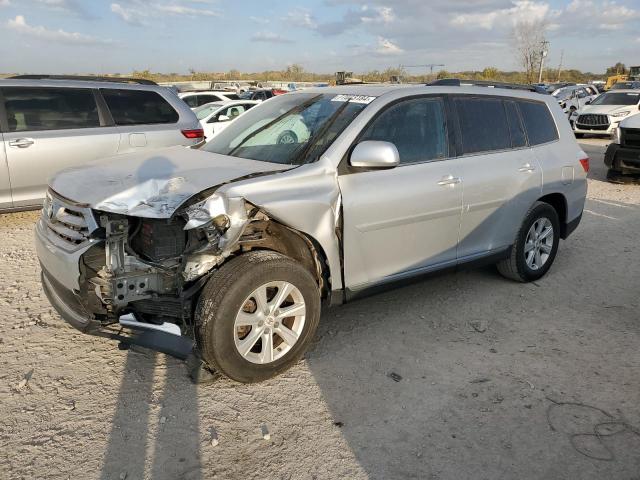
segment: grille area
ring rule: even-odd
[[[607,130],[609,127],[609,120],[607,115],[599,114],[583,114],[578,116],[577,123],[578,127],[582,129],[601,130]]]
[[[42,212],[43,220],[49,231],[59,238],[62,242],[70,247],[76,247],[88,241],[90,232],[95,228],[93,218],[90,209],[76,206],[52,193],[48,192],[44,203]]]
[[[621,138],[621,145],[628,147],[640,147],[640,129],[635,129],[623,128]]]

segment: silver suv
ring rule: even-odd
[[[63,172],[53,179],[36,233],[44,288],[52,304],[68,322],[86,333],[103,333],[123,328],[172,328],[195,338],[199,355],[208,366],[240,382],[260,381],[280,373],[297,360],[309,345],[320,319],[321,304],[340,304],[396,281],[475,261],[494,262],[504,276],[523,283],[541,278],[553,264],[560,238],[565,238],[579,225],[585,200],[588,158],[578,145],[556,99],[511,86],[450,86],[351,86],[311,89],[279,96],[251,109],[200,150],[175,148],[130,155]]]
[[[48,180],[61,169],[84,164],[92,160],[119,154],[175,145],[192,146],[203,141],[203,131],[198,121],[187,105],[168,89],[149,81],[108,77],[57,77],[33,75],[0,80],[0,141],[4,144],[0,151],[0,211],[27,209],[42,205]]]

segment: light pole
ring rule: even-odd
[[[548,53],[548,50],[549,42],[545,40],[541,43],[541,51],[539,74],[538,83],[542,83],[542,76],[543,72],[544,60]]]

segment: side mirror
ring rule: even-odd
[[[230,120],[230,118],[228,116],[224,115],[219,115],[217,121],[220,122],[225,122]]]
[[[393,143],[382,141],[376,141],[368,140],[357,144],[350,156],[349,162],[352,167],[375,169],[384,169],[393,168],[398,165],[400,160],[398,151],[396,147]]]
[[[587,100],[585,103],[588,105],[592,103],[592,100]]]

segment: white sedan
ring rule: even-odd
[[[212,138],[227,127],[231,122],[260,102],[248,100],[236,100],[238,101],[215,102],[209,103],[196,108],[194,111],[203,129],[207,141]]]

